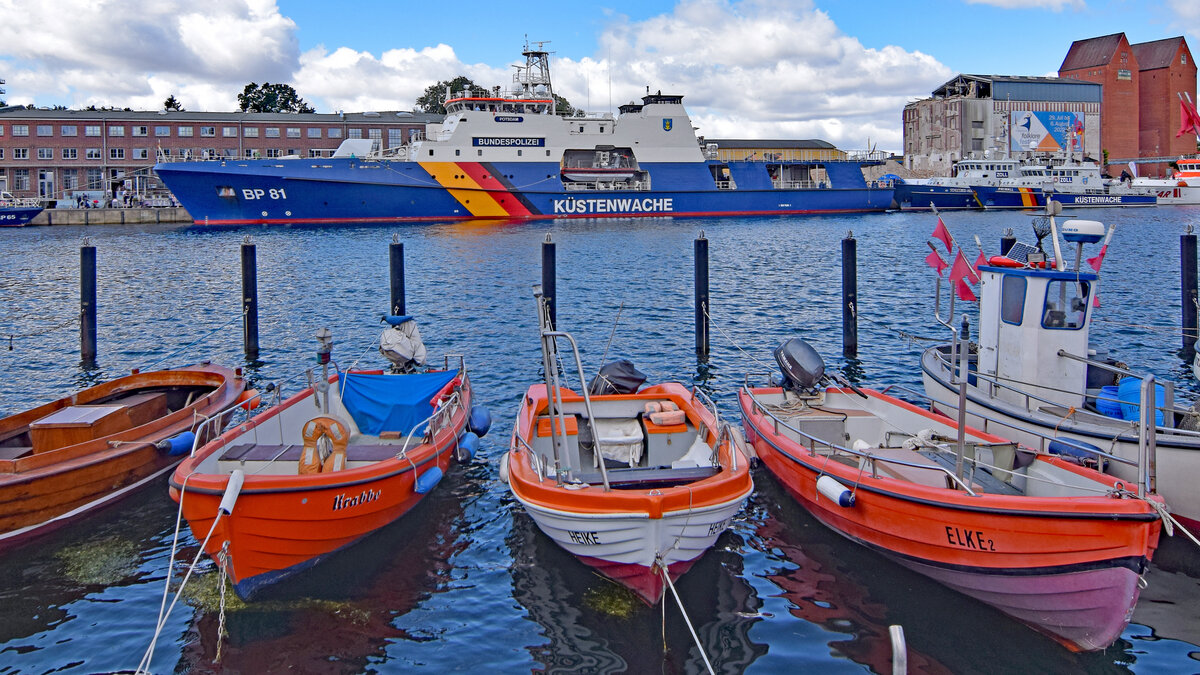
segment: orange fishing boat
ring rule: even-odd
[[[0,420],[0,550],[61,525],[112,502],[169,470],[191,449],[194,426],[233,405],[246,388],[240,372],[205,362],[194,366],[128,375]]]
[[[462,356],[456,369],[446,369],[404,373],[425,362],[425,351],[411,317],[391,317],[394,327],[385,330],[381,351],[385,351],[391,330],[415,333],[419,356],[410,351],[392,360],[407,362],[392,372],[329,369],[331,339],[327,330],[318,331],[322,372],[308,387],[210,441],[183,462],[170,478],[170,492],[205,551],[229,576],[238,595],[247,600],[265,586],[307,568],[401,517],[418,503],[440,480],[457,454],[464,460],[478,449],[478,434],[486,433],[490,420],[482,407],[472,408],[472,391]]]
[[[1119,479],[1047,454],[1036,453],[999,437],[957,426],[953,420],[872,390],[818,386],[825,367],[809,345],[793,339],[775,352],[784,372],[784,386],[742,387],[738,396],[747,436],[758,457],[804,507],[831,529],[949,587],[980,600],[1045,633],[1074,650],[1101,650],[1118,638],[1130,618],[1139,593],[1139,583],[1159,540],[1161,499],[1154,494],[1140,496]]]
[[[677,383],[663,383],[638,390],[645,378],[626,361],[605,367],[589,388],[578,393],[558,385],[556,338],[562,337],[571,341],[581,381],[584,372],[570,335],[551,330],[544,298],[537,292],[547,384],[531,386],[522,399],[509,451],[501,465],[501,478],[542,531],[564,549],[653,604],[662,598],[669,575],[671,582],[690,568],[728,527],[752,491],[749,463],[739,431],[720,421],[715,406],[700,393]]]

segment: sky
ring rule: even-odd
[[[697,133],[710,138],[820,138],[845,149],[901,150],[901,112],[906,103],[924,97],[957,74],[1054,75],[1073,41],[1124,31],[1131,44],[1182,35],[1200,53],[1200,0],[679,0],[522,1],[456,0],[452,2],[261,0],[0,0],[0,73],[7,103],[80,108],[92,105],[155,111],[172,94],[189,110],[232,111],[246,83],[287,83],[320,112],[410,109],[428,85],[463,74],[483,86],[508,85],[525,42],[546,41],[555,91],[576,106],[604,113],[651,90],[683,95]]]

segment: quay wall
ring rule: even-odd
[[[31,221],[30,225],[90,225],[173,223],[192,223],[193,219],[183,207],[174,207],[172,208],[96,208],[90,209],[66,208],[46,209]]]

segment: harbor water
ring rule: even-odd
[[[715,398],[723,415],[735,419],[737,386],[775,370],[770,351],[794,335],[814,343],[831,369],[869,387],[920,386],[919,351],[949,333],[934,321],[934,273],[923,261],[936,219],[931,214],[888,213],[798,218],[577,220],[545,222],[469,222],[413,226],[288,227],[217,229],[159,225],[14,228],[0,234],[0,415],[8,415],[131,370],[213,361],[241,367],[260,390],[273,382],[294,393],[315,361],[315,330],[331,328],[339,366],[381,367],[375,345],[389,301],[388,245],[396,233],[405,246],[407,312],[416,317],[431,355],[465,354],[478,399],[496,420],[475,461],[454,468],[430,496],[400,521],[244,605],[228,593],[222,618],[218,571],[205,557],[160,635],[151,665],[153,672],[445,672],[698,673],[705,667],[675,602],[648,608],[559,549],[535,528],[497,476],[521,394],[541,376],[533,284],[540,282],[540,247],[548,233],[557,245],[557,324],[579,340],[586,369],[595,373],[603,356],[629,358],[653,381],[673,379],[702,388]],[[904,627],[910,673],[1088,672],[1200,673],[1200,551],[1178,537],[1163,540],[1133,620],[1118,641],[1103,653],[1073,654],[1033,630],[841,538],[815,521],[760,466],[754,496],[732,526],[676,585],[689,618],[716,672],[891,672],[890,624]],[[162,479],[107,510],[0,556],[0,674],[133,670],[152,639],[166,579],[177,585],[199,545],[184,527],[176,569],[168,569],[177,512]],[[1133,368],[1176,381],[1177,398],[1193,399],[1200,389],[1181,353],[1179,239],[1188,224],[1200,225],[1200,208],[1098,209],[1075,214],[1118,226],[1104,264],[1093,341]],[[1031,213],[944,213],[946,224],[974,261],[976,234],[994,255],[1005,227],[1032,244]],[[79,361],[79,247],[85,236],[98,249],[98,364],[88,368]],[[858,241],[859,356],[842,358],[839,242],[850,230]],[[242,356],[240,245],[248,235],[257,246],[261,354],[255,362]],[[702,232],[710,240],[711,355],[697,359],[693,327],[693,240]]]

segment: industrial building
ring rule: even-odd
[[[1139,165],[1140,175],[1166,175],[1168,161],[1197,151],[1195,134],[1175,137],[1181,123],[1180,96],[1195,102],[1197,69],[1183,36],[1131,45],[1122,33],[1073,42],[1056,77],[1018,77],[991,75],[959,75],[934,91],[932,97],[907,104],[903,113],[905,166],[917,175],[946,175],[955,161],[965,158],[1018,157],[1032,153],[1076,152],[1106,164],[1108,171],[1117,176],[1130,161]]]

